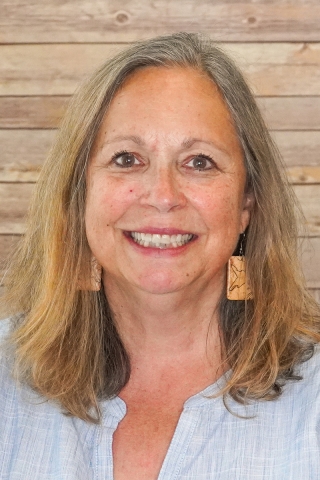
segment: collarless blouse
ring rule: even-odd
[[[312,358],[299,366],[299,373],[303,376],[302,380],[287,383],[279,399],[272,401],[258,401],[244,407],[230,398],[226,407],[221,396],[216,396],[224,380],[222,379],[186,401],[157,480],[320,480],[320,432],[319,421],[320,355],[317,349]],[[102,420],[101,425],[93,425],[74,417],[64,415],[58,406],[34,393],[28,387],[16,384],[11,377],[11,366],[4,353],[1,360],[0,379],[0,480],[113,480],[112,443],[113,433],[126,412],[126,404],[118,397],[101,402]]]

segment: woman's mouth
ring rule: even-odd
[[[185,245],[194,239],[196,235],[190,234],[178,234],[174,235],[162,234],[164,235],[158,234],[147,233],[135,232],[128,232],[134,242],[146,248],[157,248],[162,249],[173,248],[177,248]]]

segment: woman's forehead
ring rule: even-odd
[[[105,115],[96,140],[98,143],[111,141],[115,138],[123,136],[135,136],[147,140],[176,138],[178,142],[183,142],[187,139],[198,137],[208,141],[215,141],[222,144],[239,143],[233,120],[226,104],[216,85],[207,75],[192,68],[180,67],[149,67],[134,72],[115,95]]]

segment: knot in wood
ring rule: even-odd
[[[123,11],[118,11],[115,16],[115,20],[117,24],[121,24],[122,25],[128,23],[129,19],[129,16],[127,12]]]
[[[256,17],[252,16],[251,16],[249,17],[248,18],[248,22],[249,24],[253,24],[257,22],[257,21]]]

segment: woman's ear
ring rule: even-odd
[[[250,222],[251,212],[255,201],[254,197],[253,192],[248,192],[244,194],[242,209],[241,216],[240,229],[240,233],[244,232],[248,226]]]

